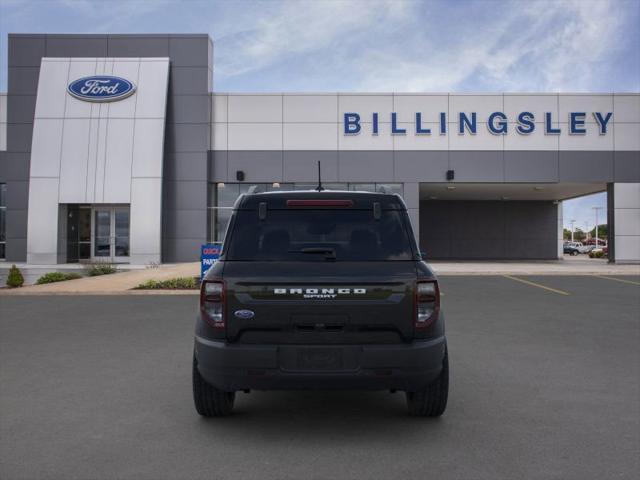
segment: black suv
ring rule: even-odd
[[[287,389],[357,389],[405,391],[410,414],[421,416],[440,416],[446,408],[448,389],[448,357],[438,281],[418,251],[404,202],[396,194],[332,191],[247,193],[238,198],[233,208],[219,261],[209,269],[202,283],[193,362],[193,393],[197,412],[204,416],[224,416],[232,411],[236,391]]]

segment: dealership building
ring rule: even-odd
[[[562,201],[606,190],[608,205],[599,218],[608,217],[609,257],[614,262],[640,262],[640,93],[573,94],[337,93],[215,93],[214,45],[208,35],[104,35],[10,34],[8,40],[8,91],[0,94],[0,259],[42,265],[100,260],[136,264],[197,261],[201,244],[221,240],[234,200],[254,184],[265,190],[315,188],[321,163],[323,185],[328,188],[373,191],[385,188],[403,195],[421,248],[432,259],[556,259],[562,257]]]

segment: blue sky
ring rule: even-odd
[[[311,1],[99,0],[0,0],[0,91],[6,91],[7,33],[122,33],[187,32],[208,33],[214,40],[214,90],[219,91],[395,91],[464,92],[540,91],[585,92],[640,92],[640,0],[466,1],[339,0]],[[605,206],[605,194],[565,202],[565,220],[576,219],[581,227],[587,221],[593,222],[592,205]]]

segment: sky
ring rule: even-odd
[[[145,0],[0,0],[0,91],[7,91],[7,33],[208,33],[214,41],[214,91],[241,92],[324,91],[471,92],[640,92],[640,0],[503,0],[459,1],[369,0],[266,1]],[[606,206],[605,193],[565,202],[565,223],[574,218],[582,228],[585,221],[595,222],[592,206]]]

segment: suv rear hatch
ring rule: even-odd
[[[226,332],[228,341],[246,343],[352,344],[367,343],[397,343],[411,340],[414,332],[414,298],[417,252],[404,205],[399,196],[361,193],[318,192],[312,193],[250,195],[245,201],[239,200],[229,225],[223,254],[226,307]]]

